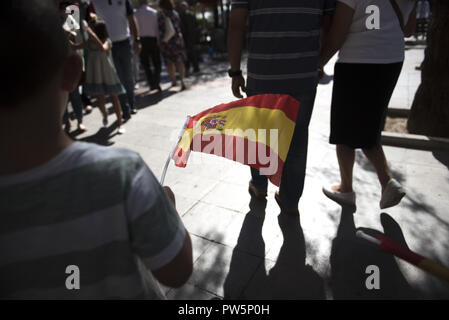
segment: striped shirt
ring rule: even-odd
[[[323,15],[332,15],[335,7],[335,0],[232,0],[232,9],[248,9],[249,20],[248,37],[248,48],[249,52],[247,69],[247,95],[270,93],[282,93],[294,95],[315,90],[318,81],[317,74],[319,59],[321,29]]]
[[[52,299],[164,298],[148,269],[157,270],[172,261],[182,248],[186,231],[176,211],[155,177],[138,154],[124,149],[104,147],[82,142],[75,142],[46,164],[22,173],[0,177],[0,298]],[[76,266],[79,271],[80,288],[76,290],[67,289],[66,281],[73,273],[66,273],[67,266]]]

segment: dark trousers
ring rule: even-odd
[[[185,62],[185,68],[187,72],[188,72],[191,66],[193,66],[193,70],[194,72],[198,72],[199,70],[199,54],[197,49],[195,45],[188,45],[186,48],[187,58]]]
[[[73,92],[69,93],[69,101],[71,102],[75,116],[79,123],[82,123],[83,119],[83,107],[84,107],[81,96],[77,87]],[[69,119],[69,114],[66,107],[65,112],[63,116],[63,122],[66,123]]]
[[[92,106],[93,104],[88,96],[83,92],[81,95],[82,103],[83,101],[84,106],[90,106],[88,105]]]
[[[134,88],[135,82],[134,78],[133,57],[134,56],[131,44],[131,40],[129,39],[122,41],[114,42],[112,48],[112,54],[115,67],[119,78],[127,93],[119,96],[124,118],[130,114],[130,110],[134,108],[135,99]]]
[[[316,90],[303,94],[298,94],[294,96],[300,103],[298,115],[289,151],[282,172],[280,187],[280,194],[281,202],[289,209],[296,209],[303,192],[306,171],[308,140],[308,128],[313,109],[316,94]],[[260,174],[257,169],[251,168],[252,182],[255,187],[262,189],[267,188],[268,184],[268,180],[266,176]]]
[[[140,55],[140,60],[145,72],[147,79],[149,85],[151,89],[155,89],[160,85],[161,63],[160,50],[158,45],[157,38],[153,37],[142,37],[141,39],[142,49]],[[150,58],[154,68],[154,73],[152,70],[150,62]]]

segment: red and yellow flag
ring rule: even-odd
[[[263,174],[267,176],[273,184],[279,186],[283,167],[290,147],[300,103],[290,95],[272,94],[263,94],[220,105],[204,111],[190,118],[173,156],[176,166],[185,168],[191,151],[202,152],[219,156],[248,165],[259,170]]]

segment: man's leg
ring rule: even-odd
[[[196,45],[193,45],[192,52],[192,57],[193,71],[196,72],[194,73],[199,72],[199,54],[198,49]]]
[[[130,117],[131,108],[134,106],[131,104],[129,99],[130,83],[132,84],[132,95],[134,95],[134,82],[133,78],[132,55],[129,43],[127,46],[126,43],[118,43],[112,45],[112,53],[115,67],[119,78],[126,91],[126,94],[121,94],[119,97],[122,108],[123,114],[123,119],[129,119]]]
[[[83,104],[80,93],[79,92],[77,87],[73,92],[69,93],[69,99],[70,101],[79,125],[82,124],[83,120]]]
[[[150,88],[150,89],[154,89],[154,79],[153,74],[151,70],[150,62],[149,57],[150,59],[150,39],[146,38],[142,38],[142,49],[140,55],[140,61],[145,72],[147,79],[148,84]]]
[[[267,189],[268,185],[268,178],[260,173],[259,170],[253,168],[249,168],[251,169],[251,175],[252,177],[251,182],[257,189],[261,189],[262,190]]]
[[[308,128],[313,109],[315,99],[316,91],[313,91],[309,93],[300,95],[296,97],[301,102],[298,114],[295,129],[288,154],[283,169],[279,193],[280,199],[283,205],[290,210],[297,210],[299,200],[303,192],[306,169],[308,142]]]
[[[150,53],[152,60],[154,68],[154,86],[159,89],[160,83],[160,76],[162,67],[161,56],[160,50],[156,39],[155,38],[152,42]]]
[[[124,85],[126,92],[131,111],[132,113],[135,109],[135,96],[134,92],[135,84],[133,64],[134,60],[134,55],[130,41],[125,43],[123,51],[123,55],[124,77],[125,77],[124,81]]]

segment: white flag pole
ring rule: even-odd
[[[190,119],[190,116],[187,116],[186,120],[181,131],[180,132],[176,141],[168,157],[163,170],[160,183],[161,183],[162,186],[164,183],[167,171],[170,161],[172,158],[175,152],[187,126]]]

